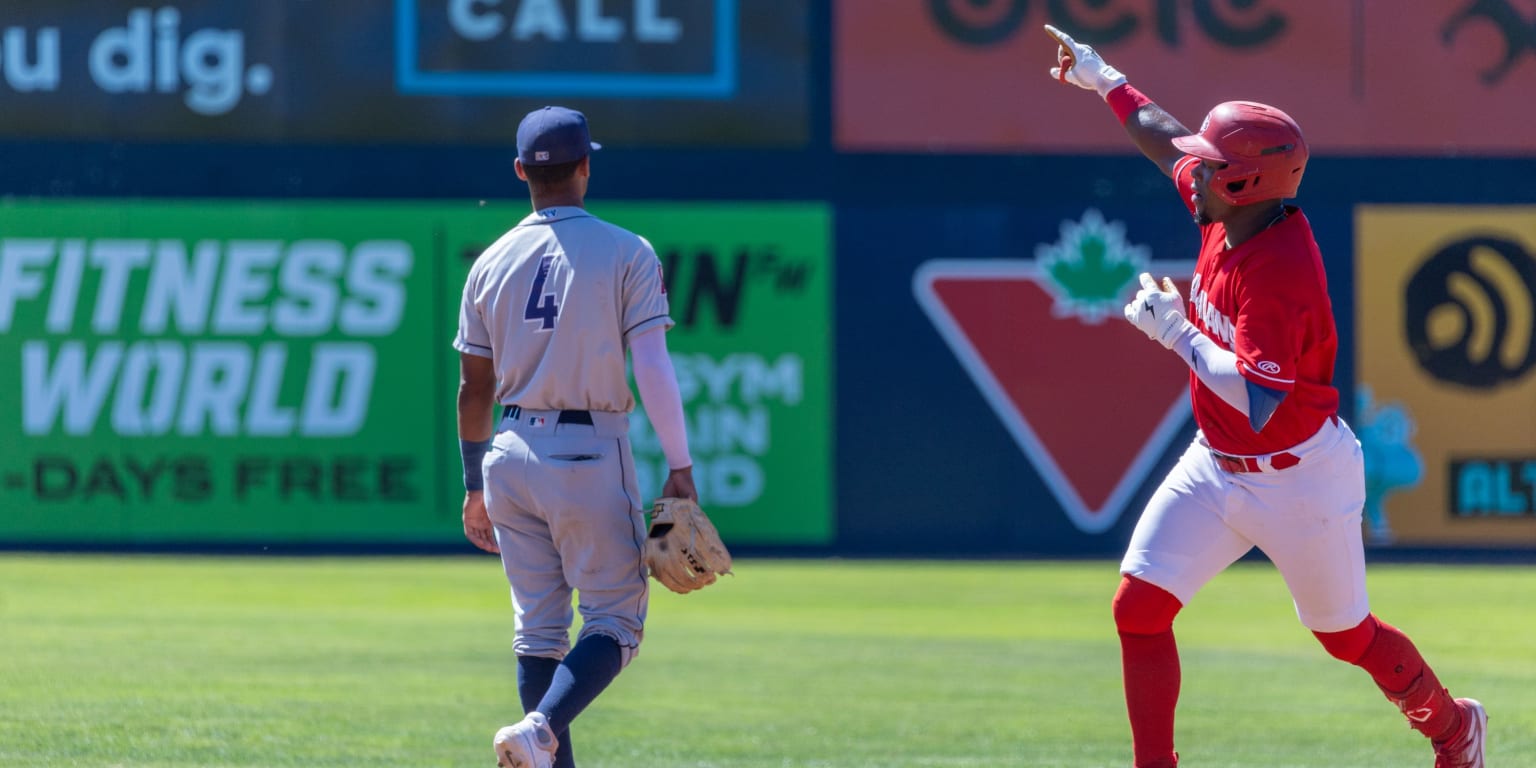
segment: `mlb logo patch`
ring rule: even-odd
[[[528,420],[529,424],[534,427],[543,427],[547,422],[546,417],[531,416]]]
[[[535,151],[535,161],[548,161],[550,158],[550,153],[547,151]]]

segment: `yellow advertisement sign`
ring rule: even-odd
[[[1536,207],[1363,206],[1357,210],[1357,429],[1366,452],[1368,534],[1375,542],[1411,545],[1536,545]]]

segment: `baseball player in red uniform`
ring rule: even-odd
[[[534,211],[489,247],[473,264],[465,285],[455,346],[461,358],[458,422],[466,488],[463,516],[465,536],[482,550],[500,553],[514,605],[519,697],[527,716],[497,732],[492,742],[502,768],[575,768],[569,726],[637,654],[647,614],[648,585],[643,556],[646,530],[628,432],[628,414],[635,405],[626,374],[626,350],[633,359],[634,378],[671,470],[660,495],[696,500],[680,394],[664,336],[672,322],[658,258],[646,239],[592,216],[584,208],[593,144],[584,115],[558,106],[528,113],[518,128],[516,173],[528,183]],[[583,621],[576,645],[569,644],[574,592]]]
[[[1200,228],[1201,246],[1187,304],[1167,277],[1160,285],[1143,273],[1140,290],[1124,310],[1125,319],[1188,362],[1197,436],[1149,501],[1128,545],[1112,610],[1121,641],[1124,685],[1137,768],[1171,768],[1179,762],[1172,738],[1181,671],[1172,626],[1177,614],[1209,580],[1257,545],[1275,564],[1292,594],[1298,616],[1332,656],[1363,668],[1416,729],[1432,741],[1436,768],[1483,768],[1487,714],[1477,700],[1451,697],[1409,638],[1371,613],[1366,593],[1361,517],[1365,496],[1361,446],[1337,414],[1338,394],[1332,385],[1337,339],[1321,256],[1302,210],[1283,204],[1299,187],[1309,152],[1296,122],[1275,107],[1244,101],[1222,103],[1208,113],[1199,132],[1192,132],[1134,88],[1092,48],[1047,25],[1060,46],[1053,78],[1099,93],[1122,123],[1136,147],[1171,177]]]

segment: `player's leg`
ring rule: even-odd
[[[1446,763],[1452,766],[1481,766],[1483,733],[1486,725],[1486,714],[1477,700],[1452,698],[1411,640],[1402,632],[1371,614],[1354,627],[1338,632],[1313,631],[1330,655],[1365,669],[1385,695],[1407,718],[1410,726],[1431,739],[1437,752],[1461,756],[1460,761]]]
[[[515,535],[510,528],[497,524],[496,532],[504,567],[508,572],[515,617],[514,646],[517,662],[517,683],[519,699],[525,714],[533,713],[548,692],[569,648],[569,628],[574,616],[571,607],[572,590],[564,584],[557,558],[551,571],[540,571],[536,579],[526,574],[541,561],[544,547],[530,544],[539,539]],[[572,736],[566,727],[556,728],[549,729],[558,748],[553,755],[552,768],[575,768]],[[498,731],[498,741],[507,730]]]
[[[1132,576],[1124,575],[1113,602],[1113,611],[1122,653],[1123,688],[1132,735],[1136,768],[1172,768],[1177,762],[1174,746],[1174,716],[1181,685],[1181,669],[1172,623],[1182,604],[1169,592]]]
[[[567,655],[554,669],[544,696],[534,704],[534,708],[545,715],[552,729],[558,727],[559,748],[556,753],[553,768],[571,768],[575,765],[571,742],[571,726],[576,717],[615,679],[621,670],[621,650],[612,639],[602,635],[590,634],[581,638]]]
[[[1270,525],[1254,535],[1285,578],[1294,599],[1299,620],[1311,630],[1331,656],[1364,669],[1383,692],[1407,716],[1410,726],[1432,739],[1441,751],[1474,726],[1478,726],[1478,761],[1448,764],[1480,766],[1481,712],[1476,702],[1460,703],[1452,699],[1410,639],[1398,629],[1382,621],[1369,611],[1362,534],[1362,513],[1365,495],[1361,449],[1351,432],[1341,422],[1331,443],[1290,471],[1256,478],[1255,509],[1273,507],[1262,512],[1272,520],[1284,520],[1284,525]]]
[[[485,466],[487,512],[494,526],[503,566],[510,588],[515,615],[514,650],[519,656],[534,656],[561,659],[570,648],[569,629],[575,617],[571,605],[572,590],[565,578],[565,571],[548,515],[531,484],[542,482],[542,478],[530,478],[527,467],[539,438],[530,438],[505,430],[496,436]]]
[[[1190,447],[1150,500],[1137,525],[1121,565],[1122,581],[1112,607],[1121,645],[1124,688],[1137,768],[1168,768],[1177,764],[1174,748],[1174,717],[1181,680],[1181,669],[1172,624],[1179,610],[1212,578],[1249,550],[1252,545],[1230,529],[1223,520],[1223,496],[1225,487],[1204,448],[1197,443]]]
[[[508,430],[498,434],[486,462],[487,510],[495,528],[503,566],[509,583],[515,618],[513,646],[517,658],[519,699],[526,714],[545,696],[558,666],[570,647],[569,630],[575,615],[571,607],[572,590],[566,581],[549,526],[531,493],[525,467],[532,450],[526,438]],[[552,732],[560,745],[559,754],[567,755],[567,765],[573,765],[569,734],[558,730]]]
[[[554,729],[566,729],[606,688],[637,653],[647,612],[649,592],[642,556],[645,531],[633,461],[621,415],[593,414],[595,426],[566,425],[557,449],[540,455],[540,463],[557,470],[542,491],[541,502],[561,511],[550,516],[555,541],[560,550],[565,580],[578,592],[583,624],[576,646],[563,659],[538,707]]]
[[[561,665],[561,660],[552,658],[532,656],[518,656],[518,687],[521,704],[525,713],[539,711],[539,706],[545,695],[549,692],[557,671]],[[568,727],[565,731],[553,732],[558,742],[558,748],[554,756],[553,768],[571,768],[575,766],[573,746]]]

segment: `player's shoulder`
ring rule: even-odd
[[[1272,231],[1268,237],[1255,238],[1253,252],[1256,261],[1289,265],[1298,264],[1310,265],[1317,260],[1320,254],[1310,222],[1299,208],[1288,205],[1286,217]]]
[[[1257,241],[1245,257],[1241,271],[1256,282],[1269,286],[1270,290],[1309,293],[1327,284],[1321,253],[1309,224],[1297,209],[1289,215],[1285,228],[1273,236]]]
[[[600,228],[617,238],[628,240],[640,237],[638,234],[618,224],[596,215],[588,214],[583,220],[587,225]]]
[[[624,227],[596,216],[590,215],[585,219],[587,226],[595,228],[603,233],[617,251],[623,255],[649,255],[654,256],[654,250],[650,242],[644,237]]]

